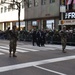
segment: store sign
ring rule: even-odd
[[[75,25],[75,20],[62,20],[64,21],[63,25]],[[59,22],[59,25],[61,25],[61,19]]]
[[[64,19],[75,19],[75,12],[67,12],[65,13],[64,14]]]

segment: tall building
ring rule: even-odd
[[[14,2],[12,1],[21,2],[21,6],[20,19],[21,23],[20,21],[20,26],[21,28],[24,27],[27,29],[25,30],[30,30],[35,28],[36,29],[48,29],[46,28],[53,29],[59,29],[60,27],[60,30],[62,26],[65,25],[69,28],[69,27],[73,26],[71,27],[75,27],[75,19],[74,21],[75,17],[75,0],[0,0],[0,30],[6,30],[8,26],[9,27],[10,26],[12,30],[12,26],[15,25],[18,27],[19,27],[18,18],[19,20],[18,16],[19,18],[18,14],[18,10],[15,9],[17,6],[15,2],[14,5],[12,3]],[[65,5],[66,6],[66,10],[63,14],[63,15],[60,13],[60,7],[61,5]],[[63,20],[62,19],[63,16]]]
[[[47,28],[48,25],[50,29],[61,29],[64,24],[65,26],[66,24],[67,28],[74,27],[75,29],[75,19],[74,21],[75,17],[75,0],[27,0],[26,4],[25,5],[25,16],[26,28],[30,30],[30,29],[35,28],[44,29],[42,28]],[[63,16],[60,11],[60,6],[61,6],[64,5],[65,7],[65,13],[64,11]],[[63,17],[63,22],[62,20]]]
[[[3,31],[7,29],[9,26],[12,30],[12,26],[15,25],[16,25],[18,29],[19,26],[17,25],[19,24],[18,21],[18,8],[16,3],[13,4],[13,0],[0,0],[0,30],[4,30]],[[18,1],[21,2],[20,5],[21,9],[20,7],[20,20],[21,22],[20,23],[20,27],[22,27],[20,28],[25,27],[25,22],[23,21],[24,19],[24,4],[23,0],[16,0],[17,3]]]
[[[25,16],[26,28],[30,30],[30,29],[34,28],[38,28],[41,29],[49,27],[51,29],[55,29],[53,28],[58,29],[59,18],[59,14],[60,8],[59,9],[60,5],[60,0],[27,0],[26,4],[25,5]]]

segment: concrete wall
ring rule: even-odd
[[[59,16],[59,2],[60,4],[59,0],[55,0],[55,2],[53,3],[49,3],[49,0],[46,0],[46,4],[45,5],[41,5],[41,0],[38,0],[38,4],[39,2],[38,6],[34,6],[34,0],[32,0],[32,6],[30,8],[26,8],[26,16],[25,14],[26,19],[36,18],[43,17],[48,17]]]

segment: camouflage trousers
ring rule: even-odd
[[[14,40],[10,40],[9,47],[9,52],[13,51],[14,54],[16,51],[17,41],[13,39]]]
[[[66,47],[67,39],[65,38],[61,38],[62,49],[63,51]]]

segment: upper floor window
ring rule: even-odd
[[[32,5],[32,1],[30,0],[28,0],[28,7],[31,7]]]
[[[3,13],[3,7],[1,7],[1,13]]]
[[[9,4],[8,9],[9,12],[11,9]]]
[[[44,5],[46,4],[46,0],[41,0],[41,4]]]
[[[23,0],[22,1],[22,8],[24,8],[24,4]]]
[[[54,0],[50,0],[50,3],[54,3],[56,1]]]
[[[5,1],[1,0],[1,4],[2,3]]]
[[[38,5],[38,1],[36,0],[34,0],[34,6],[37,6]]]
[[[6,12],[7,8],[8,7],[4,6],[4,12]]]

